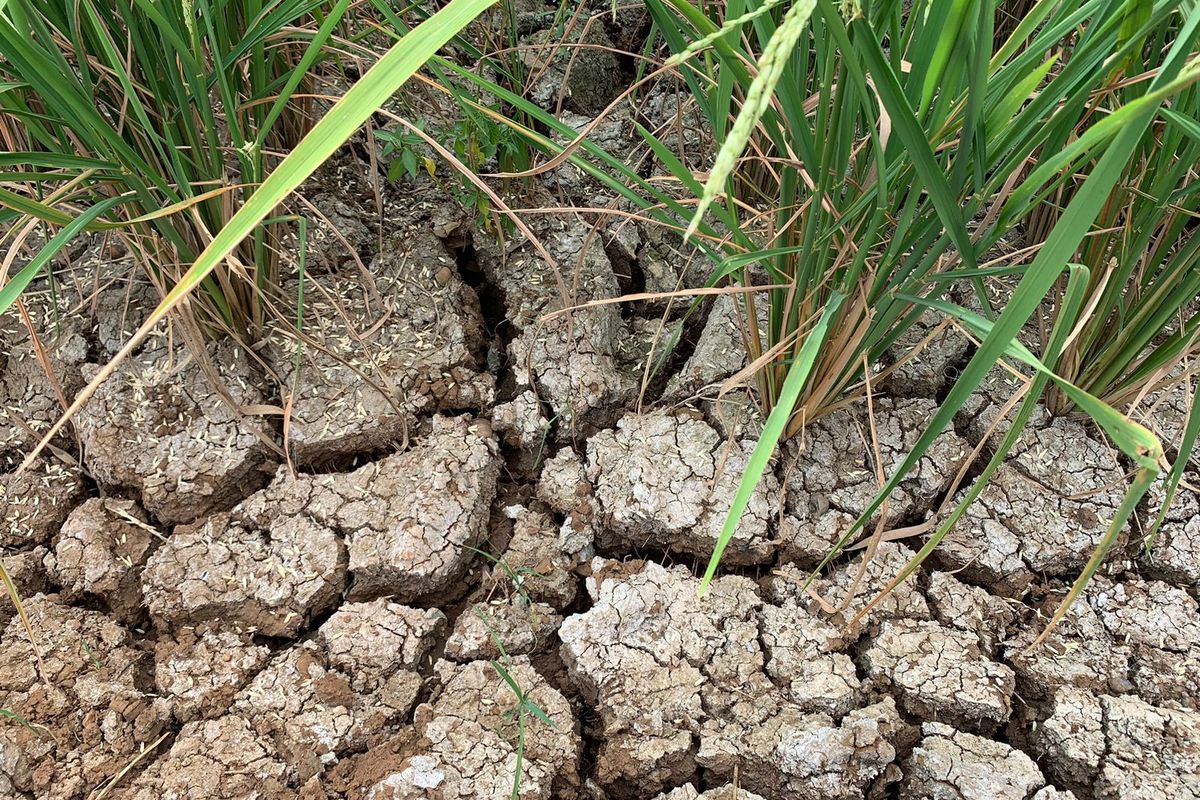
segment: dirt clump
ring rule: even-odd
[[[567,618],[560,629],[561,653],[572,681],[600,716],[596,734],[600,742],[594,778],[612,797],[640,797],[686,781],[699,766],[715,780],[732,780],[735,774],[769,800],[798,796],[825,798],[858,798],[869,784],[885,777],[896,754],[893,742],[904,726],[891,699],[845,712],[841,719],[805,710],[787,694],[769,676],[772,671],[786,684],[789,664],[767,665],[788,618],[777,616],[760,637],[760,616],[769,614],[752,581],[735,575],[716,579],[703,603],[694,602],[699,581],[682,567],[668,570],[654,562],[624,565],[596,559],[587,586],[594,603],[588,611]],[[812,623],[807,645],[822,655],[837,646],[836,636]],[[806,707],[819,707],[825,687],[817,685]],[[851,703],[834,698],[839,711]]]
[[[592,116],[600,113],[621,90],[621,72],[613,51],[614,46],[600,20],[573,22],[567,30],[569,44],[564,44],[562,36],[551,30],[539,31],[524,37],[521,59],[532,78],[528,98],[547,110],[555,111],[561,105],[581,114]]]
[[[761,796],[744,789],[737,788],[732,785],[728,785],[702,792],[696,789],[693,784],[689,783],[660,795],[654,800],[764,800]]]
[[[155,682],[159,693],[170,702],[174,716],[183,723],[219,716],[227,711],[237,693],[251,677],[266,665],[271,653],[266,646],[254,643],[252,636],[246,632],[219,628],[216,624],[209,623],[196,627],[183,627],[174,636],[159,638],[155,648]]]
[[[874,438],[867,409],[858,407],[838,411],[807,426],[804,437],[784,446],[780,460],[786,512],[780,530],[785,557],[808,567],[819,563],[874,498],[882,485],[875,471],[877,438],[879,467],[884,481],[889,479],[920,437],[938,405],[934,400],[878,398],[874,405]],[[969,446],[951,430],[943,432],[887,501],[885,520],[889,527],[898,527],[932,512],[934,502],[947,490],[971,452]]]
[[[11,464],[12,471],[0,472],[0,512],[3,516],[0,526],[0,550],[21,549],[48,543],[53,533],[58,530],[74,506],[85,498],[85,490],[82,474],[78,467],[52,458],[39,457],[24,471],[15,471],[19,461]]]
[[[203,787],[204,797],[216,800],[297,800],[293,774],[274,747],[269,737],[258,734],[248,719],[232,715],[215,719],[190,722],[180,730],[167,753],[152,763],[125,788],[118,788],[109,795],[116,800],[158,800],[162,798],[193,798],[198,788]]]
[[[761,637],[766,657],[765,672],[778,684],[784,687],[789,700],[807,712],[821,712],[838,719],[862,704],[863,688],[853,661],[846,653],[840,652],[847,644],[842,631],[824,618],[803,607],[794,605],[778,606],[766,605],[761,612]]]
[[[569,446],[564,446],[545,462],[536,486],[537,496],[555,511],[564,514],[578,513],[590,516],[592,509],[591,499],[593,488],[585,473],[585,464],[578,454]]]
[[[133,491],[144,508],[157,519],[168,524],[185,524],[229,508],[266,482],[270,451],[266,443],[273,437],[269,424],[261,417],[245,415],[239,410],[265,403],[263,384],[242,347],[228,340],[209,345],[208,359],[220,388],[215,387],[207,372],[182,346],[172,350],[161,340],[152,340],[142,352],[126,360],[75,417],[75,425],[84,446],[84,464],[102,487],[114,492]],[[101,367],[89,364],[84,366],[84,378],[92,379]]]
[[[1200,798],[1200,712],[1156,706],[1132,696],[1095,695],[1085,690],[1065,688],[1057,690],[1048,703],[1045,717],[1033,732],[1032,747],[1058,781],[1084,796],[1105,800],[1149,800],[1153,798]]]
[[[492,411],[492,425],[510,447],[517,448],[532,456],[540,458],[549,434],[550,424],[543,414],[541,404],[535,392],[531,389],[526,389],[510,401],[496,405]]]
[[[371,265],[368,280],[356,272],[319,279],[305,290],[305,336],[314,340],[302,342],[289,332],[277,327],[268,338],[268,354],[290,406],[288,450],[298,464],[317,464],[339,458],[388,450],[405,440],[421,416],[434,412],[485,407],[491,403],[494,379],[480,370],[480,343],[486,339],[476,294],[459,277],[452,254],[431,232],[420,228],[393,236]]]
[[[937,330],[942,318],[941,313],[930,310],[917,319],[915,323],[905,331],[889,350],[887,356],[892,368],[886,379],[886,389],[890,395],[923,398],[935,398],[956,379],[959,366],[964,362],[973,346],[965,335],[950,325]],[[920,345],[920,351],[912,353]]]
[[[1134,693],[1151,702],[1197,709],[1197,691],[1200,685],[1200,611],[1194,598],[1184,591],[1161,582],[1132,579],[1116,581],[1099,574],[1093,578],[1062,624],[1052,632],[1044,646],[1031,650],[1027,648],[1046,623],[1046,618],[1036,618],[1016,632],[1008,644],[1008,660],[1014,667],[1022,684],[1022,693],[1034,697],[1046,697],[1057,687],[1074,687],[1112,694]]]
[[[578,772],[581,743],[570,704],[522,659],[515,659],[505,666],[510,677],[553,724],[549,725],[527,710],[521,712],[514,691],[488,662],[478,661],[463,665],[439,664],[443,685],[436,697],[416,708],[414,732],[401,734],[394,745],[383,745],[377,763],[365,764],[362,773],[369,780],[347,791],[345,796],[384,800],[400,800],[404,798],[481,798],[504,797],[511,795],[517,763],[518,726],[524,724],[524,748],[520,764],[521,797],[536,800],[575,797],[581,779]]]
[[[915,553],[904,545],[894,542],[882,542],[864,567],[862,555],[831,570],[827,576],[819,577],[813,583],[810,591],[805,590],[810,574],[790,564],[773,571],[765,582],[766,593],[772,602],[782,605],[795,605],[808,608],[813,614],[826,617],[831,624],[846,625],[856,620],[851,639],[877,627],[880,622],[887,620],[929,620],[932,616],[928,601],[912,575],[880,598],[880,593],[908,563]]]
[[[1017,613],[1010,601],[991,594],[981,588],[964,583],[948,573],[936,571],[930,574],[926,594],[935,618],[944,626],[971,633],[976,637],[984,654],[994,656],[1001,642],[1006,638],[1007,632],[1017,620]]]
[[[708,393],[743,367],[747,363],[739,321],[738,300],[730,296],[720,296],[714,302],[692,353],[681,369],[670,378],[663,395],[665,399],[683,400],[698,393]]]
[[[332,608],[346,584],[346,558],[343,544],[335,533],[305,517],[278,513],[267,520],[258,517],[244,504],[228,512],[215,514],[202,523],[180,527],[149,559],[143,573],[143,588],[149,612],[159,627],[168,628],[216,620],[273,636],[296,636],[312,617]]]
[[[322,609],[342,588],[338,575],[347,565],[353,577],[348,598],[357,601],[392,595],[401,602],[438,599],[437,595],[463,588],[455,585],[473,557],[472,549],[483,539],[500,464],[491,432],[467,417],[433,417],[430,431],[410,448],[346,473],[292,476],[282,467],[273,483],[235,509],[230,521],[250,531],[272,532],[280,528],[279,544],[273,532],[262,545],[265,551],[280,550],[279,557],[308,564],[305,554],[320,549],[324,557],[310,566],[321,579],[319,587],[308,580],[297,587],[311,593],[319,589]],[[294,627],[300,624],[298,609],[288,621]],[[317,604],[309,604],[308,617],[317,612]],[[306,531],[302,542],[290,534]],[[345,558],[338,556],[344,539]],[[288,577],[276,575],[276,584]]]
[[[1045,780],[1037,765],[1028,755],[1003,743],[960,731],[946,724],[927,722],[922,727],[923,737],[905,763],[905,779],[901,787],[900,797],[904,800],[1025,800],[1045,786]]]
[[[328,654],[330,665],[352,675],[352,687],[359,691],[368,691],[371,685],[384,681],[398,669],[418,670],[446,630],[446,616],[440,609],[416,609],[383,599],[368,602],[343,604],[317,631],[317,638]]]
[[[450,418],[434,417],[431,433],[410,449],[336,478],[313,478],[310,499],[305,512],[345,533],[353,581],[349,597],[356,600],[391,594],[405,602],[449,591],[475,555],[471,550],[485,537],[489,506],[494,496],[499,465],[495,442],[490,433],[464,417]]]
[[[110,498],[90,498],[72,511],[55,537],[53,551],[46,555],[45,566],[50,579],[62,588],[62,599],[75,603],[89,597],[101,600],[112,615],[122,622],[133,623],[143,614],[143,599],[140,581],[142,568],[159,536],[135,502]]]
[[[729,447],[705,421],[684,414],[656,413],[624,416],[615,431],[603,431],[587,441],[587,478],[594,487],[596,543],[609,548],[650,547],[673,550],[703,557],[711,556],[753,446],[751,441]],[[775,551],[767,532],[776,512],[777,487],[770,473],[755,488],[748,506],[723,556],[725,564],[763,563]]]
[[[975,636],[929,621],[899,620],[885,622],[863,655],[864,665],[871,678],[893,688],[907,711],[923,719],[951,720],[958,726],[989,733],[1007,721],[1011,713],[1015,680],[1012,668],[989,659],[981,652]]]
[[[69,401],[83,384],[81,366],[88,356],[88,340],[80,320],[64,310],[60,316],[53,308],[49,294],[34,294],[27,290],[24,300],[30,320],[39,332],[38,340],[45,352],[46,362],[42,363],[22,317],[15,310],[4,314],[0,321],[0,471],[7,472],[15,467],[61,415],[63,411],[62,399]],[[69,447],[68,437],[60,437],[58,441]]]
[[[20,597],[28,597],[49,591],[50,583],[43,563],[49,554],[46,547],[37,547],[32,549],[16,552],[0,552],[0,562]],[[17,612],[6,591],[0,589],[0,631],[4,628]]]
[[[519,595],[534,602],[545,603],[557,610],[565,609],[575,600],[578,590],[578,579],[574,571],[584,558],[591,559],[589,530],[578,536],[569,522],[558,529],[549,514],[518,506],[506,510],[513,521],[513,533],[506,551],[500,556],[485,580],[484,587],[490,596],[498,593],[504,596]]]
[[[459,617],[446,644],[446,657],[455,661],[492,660],[501,658],[504,653],[510,656],[532,654],[545,651],[562,620],[553,607],[543,603],[529,602],[518,595],[506,600],[476,603],[466,608]]]
[[[1077,574],[1104,535],[1122,496],[1124,473],[1112,449],[1091,437],[1084,425],[1075,419],[1057,418],[1044,427],[1030,427],[1023,435],[1008,461],[1001,466],[955,528],[940,542],[937,560],[996,593],[1019,598],[1039,575],[1066,576]],[[1123,547],[1124,535],[1116,547],[1116,553]]]
[[[1148,552],[1143,555],[1144,564],[1150,574],[1180,585],[1190,587],[1193,592],[1200,592],[1200,499],[1195,492],[1181,486]],[[1163,500],[1161,488],[1156,484],[1151,490],[1149,496],[1151,500],[1146,529],[1157,519]],[[1183,481],[1192,486],[1200,486],[1200,473],[1191,472],[1185,474]]]
[[[793,705],[764,706],[729,725],[713,718],[706,723],[697,761],[724,781],[737,776],[769,800],[787,800],[794,797],[810,797],[819,800],[851,800],[876,794],[878,788],[897,779],[895,742],[902,737],[905,726],[891,697],[887,697],[876,703],[847,713],[839,723],[824,714],[804,714]]]
[[[14,716],[0,725],[0,785],[8,784],[16,797],[28,796],[40,800],[82,800],[115,775],[163,732],[171,714],[167,702],[153,697],[149,656],[135,648],[128,630],[100,613],[60,605],[44,595],[25,598],[25,607],[37,636],[41,661],[19,618],[10,621],[0,642],[5,656],[0,662],[0,706]]]
[[[614,418],[635,395],[641,372],[639,365],[624,363],[623,348],[631,334],[616,305],[595,306],[545,320],[542,315],[589,301],[614,298],[621,294],[612,264],[604,252],[602,237],[576,216],[555,216],[538,218],[529,223],[555,263],[552,270],[532,245],[513,243],[503,248],[492,235],[476,235],[474,241],[480,265],[503,297],[507,315],[516,333],[508,348],[508,359],[519,391],[530,386],[547,405],[558,439],[566,441],[612,423]],[[556,203],[546,196],[547,206]]]

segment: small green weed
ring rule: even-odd
[[[556,730],[557,726],[541,708],[529,696],[512,675],[507,667],[511,664],[511,660],[497,634],[484,616],[480,613],[479,618],[488,629],[490,637],[501,655],[500,659],[489,662],[498,675],[503,679],[517,699],[517,706],[505,714],[506,721],[517,723],[516,758],[513,787],[511,795],[512,800],[518,800],[525,747],[528,714]]]

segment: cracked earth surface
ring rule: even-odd
[[[107,383],[53,450],[19,474],[15,464],[56,415],[55,388],[29,359],[22,326],[0,327],[0,558],[22,597],[35,640],[8,602],[0,606],[0,799],[23,800],[325,800],[480,800],[517,795],[527,800],[916,800],[1101,800],[1200,797],[1200,504],[1187,487],[1151,548],[1129,533],[1045,645],[1029,649],[1119,505],[1126,464],[1082,421],[1039,413],[1009,460],[933,558],[878,603],[871,602],[923,542],[919,535],[845,553],[809,582],[809,575],[912,446],[970,345],[946,330],[879,387],[871,408],[849,407],[816,421],[781,450],[752,496],[708,593],[699,596],[701,575],[757,436],[758,422],[719,387],[745,365],[733,301],[723,297],[688,324],[685,347],[639,404],[640,383],[666,304],[600,305],[548,320],[544,315],[575,303],[610,299],[636,285],[669,290],[685,274],[678,244],[636,224],[603,230],[572,214],[545,214],[532,225],[567,278],[560,286],[530,244],[478,231],[427,177],[388,192],[384,246],[360,219],[374,201],[361,164],[350,154],[331,166],[313,202],[352,239],[354,258],[320,226],[312,255],[317,348],[273,329],[258,349],[211,344],[206,364],[162,331]],[[993,374],[878,516],[888,529],[938,521],[964,489],[956,477],[1013,387]],[[62,392],[76,393],[138,317],[130,295],[101,291],[80,320],[44,341]],[[549,57],[545,97],[565,86],[563,119],[586,125],[607,60],[574,79],[564,60]],[[548,184],[597,206],[617,199],[562,167]],[[597,41],[625,41],[637,27],[624,9]],[[254,409],[291,407],[287,447],[277,418]],[[670,96],[656,89],[648,113],[670,116]],[[1142,531],[1162,499],[1152,494],[1136,513]]]

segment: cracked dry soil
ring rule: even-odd
[[[756,436],[756,422],[718,389],[744,362],[727,299],[706,308],[639,406],[639,387],[664,305],[605,305],[544,322],[565,300],[530,245],[480,232],[432,180],[387,189],[382,250],[369,224],[345,225],[369,282],[334,237],[317,238],[312,255],[317,349],[272,330],[260,347],[209,346],[221,390],[198,360],[163,330],[108,382],[54,449],[21,475],[13,467],[58,410],[21,325],[0,326],[0,557],[23,598],[37,644],[7,602],[0,609],[0,799],[15,800],[460,800],[510,797],[517,772],[523,800],[851,800],[855,798],[998,800],[1200,798],[1200,546],[1196,497],[1186,492],[1149,553],[1131,533],[1043,648],[1028,649],[1113,513],[1125,465],[1081,420],[1040,415],[975,507],[924,568],[858,617],[922,541],[885,541],[868,562],[854,549],[805,587],[810,572],[874,494],[877,477],[905,456],[969,345],[945,335],[876,391],[874,415],[883,464],[875,464],[866,409],[851,407],[810,424],[803,440],[784,447],[751,500],[709,593],[697,597],[701,574]],[[682,263],[660,234],[635,225],[609,230],[567,213],[536,219],[534,229],[569,277],[576,302],[615,297],[632,285],[673,286]],[[76,313],[56,329],[48,292],[34,293],[30,304],[63,392],[73,395],[130,327],[126,285],[82,277],[56,299]],[[886,524],[900,528],[938,517],[965,460],[1005,395],[1001,377],[987,383],[887,505]],[[332,219],[366,218],[372,176],[352,152],[326,170],[313,197]],[[598,207],[600,189],[560,169],[553,185]],[[290,402],[289,467],[277,418],[234,411]],[[563,118],[594,113],[595,94],[569,94]],[[604,35],[623,42],[639,24],[623,13]],[[83,262],[112,271],[98,247]],[[1158,510],[1150,498],[1133,531]]]

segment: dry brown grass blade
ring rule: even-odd
[[[590,308],[638,301],[671,299],[681,297],[722,295],[754,293],[772,290],[789,288],[784,283],[752,286],[734,286],[710,288],[705,287],[664,292],[650,292],[632,293],[613,298],[601,298],[550,312],[539,317],[539,321],[546,322]]]
[[[4,585],[32,645],[37,663],[39,676],[45,679],[47,672],[42,653],[35,631],[25,609],[18,590],[2,562],[0,560],[0,580]]]
[[[878,517],[874,531],[866,544],[866,551],[862,558],[857,572],[846,591],[845,595],[835,610],[840,613],[845,610],[854,598],[885,533],[885,522],[890,503],[890,497],[884,499],[877,513]],[[877,484],[882,488],[886,482],[883,467],[882,451],[879,442],[877,425],[870,383],[870,366],[866,353],[862,358],[863,364],[865,391],[870,439],[869,445],[874,456],[874,465]]]
[[[88,800],[103,800],[116,785],[139,763],[149,755],[155,752],[160,744],[173,734],[169,729],[161,735],[153,742],[146,746],[115,775],[96,793],[91,796]]]

